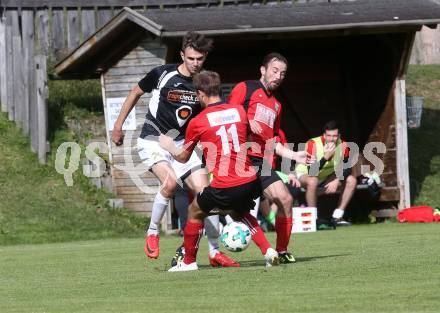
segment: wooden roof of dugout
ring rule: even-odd
[[[129,8],[125,8],[105,25],[56,65],[55,72],[60,78],[84,78],[97,77],[123,55],[131,45],[147,35],[160,37],[165,39],[180,38],[189,30],[196,31],[213,36],[227,36],[253,34],[295,33],[300,34],[306,33],[312,36],[318,32],[337,31],[344,35],[359,32],[371,32],[379,30],[392,32],[399,31],[412,31],[420,29],[424,25],[435,28],[440,21],[440,0],[356,0],[329,3],[325,2],[296,4],[288,3],[251,4],[156,10],[150,10],[140,13]]]

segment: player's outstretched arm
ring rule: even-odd
[[[303,164],[310,164],[315,162],[315,158],[313,155],[309,155],[306,151],[300,151],[296,152],[292,150],[287,148],[283,145],[281,143],[277,143],[275,149],[275,153],[280,156],[284,158],[288,158],[292,160],[294,160],[298,163]]]
[[[129,114],[140,98],[144,93],[137,84],[130,92],[123,104],[121,110],[117,119],[114,126],[112,133],[112,140],[117,146],[122,145],[124,137],[122,130],[122,126],[126,119]]]
[[[189,160],[192,152],[192,150],[188,150],[177,147],[174,142],[173,138],[163,134],[162,133],[159,137],[159,143],[160,147],[169,152],[178,162],[185,163]]]

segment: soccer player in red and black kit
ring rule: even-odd
[[[166,133],[173,131],[178,134],[174,139],[177,145],[183,145],[185,131],[189,121],[202,110],[192,82],[192,77],[201,70],[209,52],[212,48],[212,40],[197,32],[189,32],[183,37],[181,52],[182,64],[167,64],[153,68],[130,92],[122,107],[112,133],[112,141],[117,145],[121,145],[123,141],[122,125],[130,112],[144,93],[151,93],[149,108],[143,128],[137,143],[139,155],[142,161],[154,174],[160,180],[161,186],[154,199],[151,216],[150,224],[148,228],[144,250],[147,257],[155,259],[159,257],[159,224],[175,191],[178,179],[184,181],[191,191],[195,194],[208,185],[207,172],[201,167],[202,163],[195,152],[185,164],[175,161],[169,153],[160,148],[157,139],[160,133]],[[219,251],[218,239],[219,233],[219,223],[218,216],[209,216],[205,224],[208,241],[210,263],[214,266],[239,266],[236,262]]]
[[[193,82],[200,102],[204,108],[201,113],[191,120],[187,129],[183,148],[177,147],[171,138],[161,134],[159,141],[162,148],[170,152],[178,162],[186,162],[190,157],[196,145],[200,142],[209,172],[213,173],[213,181],[199,193],[189,207],[187,224],[184,231],[184,241],[185,257],[168,271],[172,272],[197,270],[196,256],[199,242],[202,234],[204,218],[214,211],[220,210],[245,223],[250,227],[253,239],[265,257],[267,266],[278,265],[279,261],[278,254],[270,245],[259,226],[257,221],[249,212],[254,206],[254,200],[261,194],[261,186],[247,154],[246,143],[248,132],[248,120],[243,106],[224,103],[220,97],[220,76],[214,72],[204,71],[194,76]]]
[[[271,167],[273,153],[294,160],[299,163],[306,163],[306,152],[294,152],[276,141],[276,136],[279,132],[281,119],[281,104],[275,97],[273,93],[281,84],[286,74],[288,63],[285,57],[278,53],[270,53],[264,59],[260,69],[261,75],[260,80],[241,82],[234,87],[229,97],[228,103],[243,106],[247,113],[251,130],[250,137],[251,145],[249,152],[253,165],[259,166],[258,176],[260,180],[264,196],[278,205],[275,227],[277,238],[276,249],[279,255],[281,263],[295,263],[294,257],[287,249],[290,240],[292,224],[292,196],[280,178]]]

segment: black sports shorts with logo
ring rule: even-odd
[[[233,210],[241,213],[249,211],[254,208],[255,204],[254,200],[260,196],[261,192],[261,186],[259,181],[257,178],[256,180],[237,186],[226,188],[216,188],[209,186],[205,187],[202,192],[199,192],[197,196],[197,202],[202,210],[207,214],[216,209],[229,210]]]

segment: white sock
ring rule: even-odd
[[[250,214],[256,218],[257,218],[259,208],[260,204],[260,197],[259,196],[256,200],[255,198],[255,205],[253,209],[251,211],[250,209]]]
[[[170,199],[169,198],[165,198],[160,192],[158,192],[154,200],[152,208],[152,211],[150,223],[147,233],[147,235],[155,235],[159,234],[159,225],[164,215],[169,204]]]
[[[230,215],[226,215],[225,218],[227,224],[229,224],[233,222],[234,221]]]
[[[219,236],[219,216],[217,215],[213,215],[205,218],[204,223],[205,231],[207,236],[208,242],[209,253],[210,257],[214,257],[215,255],[219,250],[218,238]]]
[[[339,208],[338,208],[334,210],[332,217],[336,219],[338,219],[342,218],[344,214],[344,210],[343,210]]]

